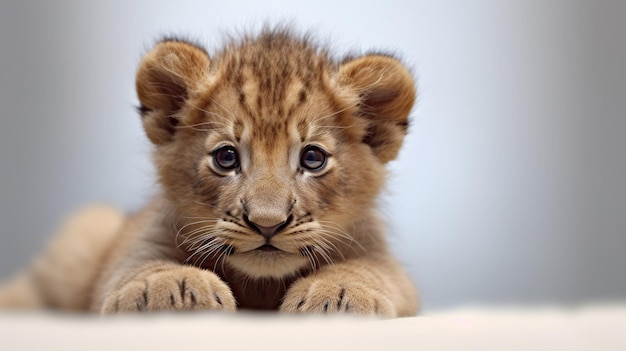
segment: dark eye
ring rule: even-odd
[[[326,164],[327,154],[318,147],[314,146],[308,146],[303,149],[301,157],[301,166],[306,169],[312,171],[318,171],[322,169]]]
[[[220,168],[224,170],[231,170],[237,167],[239,163],[238,160],[238,156],[236,150],[233,146],[225,146],[216,150],[213,155],[215,165]]]

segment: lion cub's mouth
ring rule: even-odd
[[[269,252],[278,252],[283,251],[270,244],[265,244],[255,249],[255,251],[259,251],[271,253]]]

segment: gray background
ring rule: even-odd
[[[419,81],[420,95],[411,132],[399,160],[391,165],[392,177],[381,206],[390,223],[390,241],[419,286],[426,311],[469,304],[572,304],[625,298],[626,198],[626,3],[602,1],[426,1],[313,1],[303,5],[290,1],[117,1],[3,1],[0,5],[0,278],[7,277],[39,252],[65,214],[93,202],[109,202],[130,211],[139,208],[154,190],[154,175],[149,160],[149,147],[135,112],[134,71],[142,53],[162,34],[184,33],[204,41],[210,47],[219,43],[223,30],[259,27],[265,20],[289,20],[304,29],[314,28],[322,39],[329,39],[338,53],[356,48],[397,50],[414,68]]]

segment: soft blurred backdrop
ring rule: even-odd
[[[154,176],[150,161],[150,148],[135,112],[134,71],[142,54],[163,34],[181,33],[200,40],[210,48],[220,44],[223,33],[287,20],[303,30],[312,29],[339,53],[359,49],[383,49],[399,53],[413,68],[419,81],[419,105],[414,109],[412,129],[399,160],[392,164],[390,184],[381,204],[389,223],[390,242],[420,288],[425,312],[471,304],[492,305],[568,305],[626,298],[626,52],[626,1],[310,1],[5,1],[0,2],[0,280],[26,264],[42,249],[63,217],[75,209],[96,202],[112,203],[130,212],[141,207],[154,191]]]

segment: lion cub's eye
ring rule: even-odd
[[[325,167],[327,159],[327,153],[318,147],[316,146],[308,146],[303,149],[300,162],[302,167],[308,170],[313,171],[319,171]]]
[[[232,146],[228,145],[229,146],[224,146],[220,148],[213,152],[213,157],[215,165],[219,168],[225,170],[231,170],[237,167],[239,163],[236,149]]]

